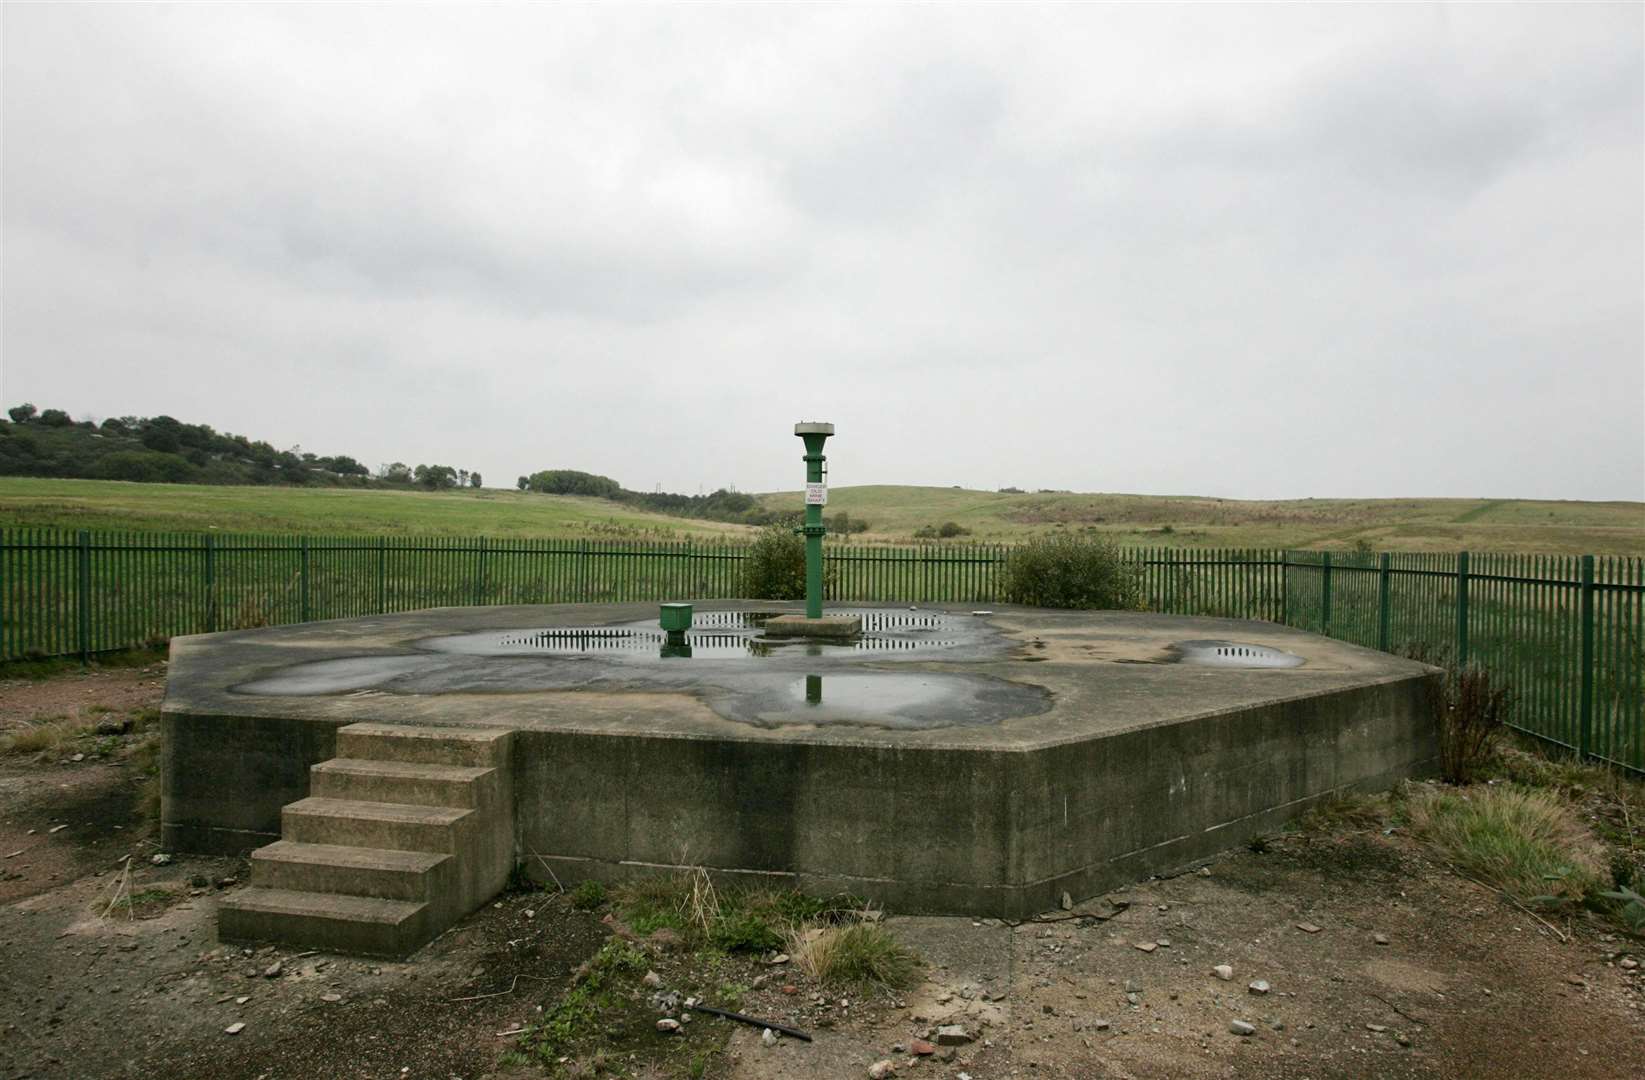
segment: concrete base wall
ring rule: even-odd
[[[529,871],[546,879],[545,862],[562,883],[587,877],[612,882],[675,868],[703,865],[724,877],[796,886],[810,892],[851,891],[905,912],[986,914],[1016,919],[1055,906],[1063,891],[1085,897],[1244,843],[1339,792],[1378,789],[1432,771],[1436,758],[1428,678],[1419,677],[1034,749],[926,750],[526,731],[516,741],[517,821]]]
[[[309,768],[335,756],[336,731],[344,722],[164,712],[161,720],[162,844],[166,850],[219,855],[239,855],[280,839],[282,807],[309,795]]]

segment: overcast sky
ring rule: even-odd
[[[163,413],[313,452],[478,468],[492,487],[543,467],[587,468],[641,489],[796,488],[804,477],[795,420],[834,421],[830,480],[1254,497],[1401,496],[1645,499],[1645,8],[1641,6],[536,6],[528,7],[8,5],[4,7],[4,351],[0,398],[92,416]]]

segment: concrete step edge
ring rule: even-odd
[[[451,826],[478,811],[470,808],[432,807],[413,804],[373,802],[310,796],[284,806],[282,813],[312,817],[326,817],[438,826]]]
[[[338,729],[338,734],[378,738],[429,741],[452,741],[482,744],[496,742],[514,733],[512,728],[491,727],[402,725],[371,722],[362,722],[344,726]]]
[[[252,886],[220,901],[219,908],[263,914],[270,913],[346,922],[398,925],[416,917],[429,906],[426,901],[400,901],[377,898],[267,888]]]
[[[420,874],[430,872],[444,862],[456,858],[449,853],[409,851],[281,840],[254,851],[250,857],[254,865],[259,861],[316,865]]]
[[[338,757],[311,766],[311,773],[319,772],[399,779],[439,781],[455,783],[473,783],[496,771],[494,766],[465,766],[435,763],[423,763],[387,760]]]

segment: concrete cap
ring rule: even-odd
[[[802,422],[795,425],[794,434],[798,436],[811,435],[819,435],[832,436],[835,430],[833,423],[819,422]]]

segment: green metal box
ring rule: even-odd
[[[691,628],[693,616],[693,608],[691,604],[685,603],[665,603],[660,605],[660,626],[666,632],[674,633],[687,631]]]

